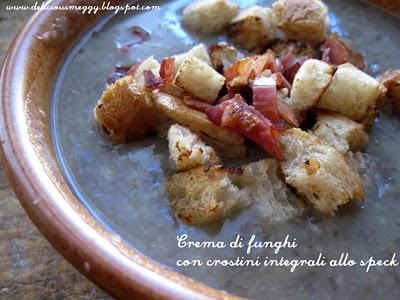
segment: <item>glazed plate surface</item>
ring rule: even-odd
[[[271,299],[294,298],[315,299],[336,298],[374,298],[391,299],[400,294],[400,269],[376,268],[365,274],[365,268],[301,268],[291,273],[288,268],[238,267],[176,267],[177,259],[204,259],[233,258],[245,256],[244,249],[178,249],[177,235],[187,233],[190,240],[230,242],[238,233],[247,238],[255,234],[258,240],[281,240],[288,234],[297,239],[299,247],[294,250],[288,249],[282,250],[279,256],[290,258],[313,258],[322,252],[330,259],[343,252],[361,260],[373,256],[385,258],[400,250],[400,159],[400,120],[384,110],[373,129],[367,154],[371,162],[363,173],[367,184],[365,205],[358,211],[339,214],[336,219],[320,219],[307,215],[285,224],[272,226],[260,218],[254,217],[257,213],[250,208],[220,223],[199,227],[182,225],[173,215],[165,191],[164,181],[172,172],[168,163],[167,141],[158,137],[123,145],[113,145],[102,136],[96,126],[93,115],[93,109],[105,86],[105,82],[117,64],[127,65],[152,55],[158,59],[188,50],[199,42],[210,43],[224,39],[220,36],[200,36],[185,30],[180,23],[181,10],[191,1],[161,1],[161,10],[117,15],[104,20],[89,32],[68,56],[60,73],[53,97],[51,123],[57,156],[70,186],[79,199],[96,218],[119,238],[160,264],[218,289],[225,290],[235,295],[262,300],[267,294]],[[329,6],[332,31],[345,35],[364,53],[374,75],[389,68],[400,68],[400,20],[376,8],[359,1],[325,1]],[[138,25],[151,33],[151,38],[143,43],[130,47],[127,53],[116,48],[128,40],[128,28]],[[274,253],[269,249],[254,251],[250,257],[274,257]],[[239,1],[242,7],[255,3],[270,5],[272,1]]]

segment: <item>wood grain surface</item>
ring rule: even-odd
[[[0,165],[0,299],[111,299],[107,295],[77,271],[59,254],[53,248],[41,235],[26,215],[15,196],[7,181],[2,165]],[[0,6],[0,62],[2,63],[4,56],[9,44],[17,31],[32,13],[31,11],[10,12],[5,9],[6,5],[20,5],[31,4],[36,1],[20,0],[14,1],[1,1]]]

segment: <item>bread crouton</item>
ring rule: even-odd
[[[185,172],[178,173],[170,177],[167,183],[167,191],[171,201],[172,208],[180,219],[189,224],[199,224],[222,219],[228,216],[236,209],[244,207],[250,204],[250,197],[247,191],[241,190],[232,182],[232,178],[240,175],[242,170],[238,169],[224,168],[220,166],[211,166],[209,167],[201,167]]]
[[[303,212],[303,208],[298,201],[290,191],[288,187],[278,175],[280,172],[278,164],[275,159],[265,159],[248,164],[242,167],[244,175],[236,177],[234,182],[242,189],[247,190],[251,198],[251,202],[255,205],[260,216],[266,222],[270,224],[278,223],[289,220],[299,215]]]
[[[317,107],[339,113],[355,121],[361,121],[375,111],[377,101],[380,96],[381,91],[379,82],[378,81],[349,63],[346,63],[339,66],[332,79],[331,83],[318,102]]]
[[[207,164],[218,164],[222,162],[213,148],[205,144],[198,135],[189,129],[177,124],[173,124],[168,131],[169,152],[172,160],[177,171],[186,171]]]
[[[277,23],[277,27],[285,34],[286,38],[310,42],[314,44],[319,44],[325,40],[329,25],[328,12],[327,7],[319,0],[279,0],[272,5],[274,11]]]
[[[155,59],[154,60],[154,56],[150,56],[141,62],[135,71],[132,75],[135,81],[135,86],[139,89],[144,87],[144,78],[143,71],[148,70],[153,71],[151,72],[155,75],[159,75],[160,70],[160,66],[159,62]]]
[[[256,206],[257,213],[269,224],[282,222],[293,218],[302,213],[303,210],[300,205],[295,204],[289,199],[290,193],[287,187],[282,180],[277,177],[278,167],[276,160],[270,159],[265,159],[244,166],[240,168],[229,168],[221,166],[209,166],[201,167],[173,175],[168,181],[167,190],[174,210],[181,219],[187,223],[194,224],[204,223],[225,218],[238,209],[246,207],[252,204]]]
[[[349,150],[355,152],[360,151],[368,144],[369,138],[362,125],[346,117],[334,113],[328,114],[320,113],[317,117],[317,121],[312,130],[313,134],[336,148],[340,152],[345,153]]]
[[[95,117],[98,122],[113,141],[118,143],[122,143],[137,139],[143,138],[156,132],[156,128],[159,120],[157,112],[150,95],[136,89],[136,82],[132,76],[125,76],[109,86],[103,93],[94,110]]]
[[[290,98],[288,104],[296,115],[300,116],[316,104],[331,82],[334,71],[334,68],[322,61],[314,59],[309,59],[304,62],[295,76],[292,87]]]
[[[174,63],[175,75],[181,65],[187,58],[191,57],[195,57],[201,60],[207,64],[211,66],[212,64],[207,50],[203,43],[200,44],[195,46],[188,51],[183,53],[172,56],[176,59]]]
[[[232,18],[236,16],[239,11],[239,5],[232,3],[228,0],[203,0],[201,1],[196,1],[184,9],[183,14],[183,22],[185,26],[194,31],[208,33],[215,33],[220,32],[224,30],[225,26]]]
[[[157,92],[154,96],[155,105],[161,113],[177,123],[188,127],[197,133],[199,133],[202,140],[207,144],[214,148],[223,158],[235,159],[243,157],[247,151],[244,142],[244,138],[234,132],[216,125],[210,121],[206,114],[190,108],[185,105],[182,100],[161,92]]]
[[[206,63],[195,57],[188,57],[181,65],[176,75],[174,82],[177,86],[181,88],[189,94],[208,103],[214,103],[218,96],[221,89],[225,82],[225,77],[220,74]]]
[[[400,114],[400,69],[396,70],[389,70],[385,72],[382,76],[380,81],[386,88],[387,89],[386,96],[389,100],[392,108],[395,113]]]
[[[254,51],[265,47],[272,43],[275,37],[275,33],[276,29],[275,20],[272,10],[270,8],[254,5],[243,10],[228,24],[228,34],[231,41],[236,45],[250,51]]]
[[[213,67],[219,72],[223,73],[234,64],[237,60],[237,49],[228,45],[227,43],[219,43],[217,44],[211,45],[209,48],[210,57],[212,62]]]
[[[363,199],[364,193],[362,181],[360,177],[349,165],[346,161],[343,154],[339,152],[333,147],[318,138],[299,129],[289,129],[282,134],[281,138],[281,142],[286,161],[281,163],[281,168],[285,176],[286,183],[293,187],[297,192],[314,206],[316,210],[324,214],[330,215],[334,215],[339,206],[348,202],[352,199]]]

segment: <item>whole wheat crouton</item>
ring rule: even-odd
[[[329,25],[329,21],[327,13],[328,11],[326,6],[319,0],[279,0],[272,5],[275,14],[278,28],[283,32],[288,39],[293,39],[303,41],[307,41],[316,44],[323,42],[325,40]]]
[[[244,142],[244,138],[230,130],[221,127],[211,122],[205,113],[192,109],[186,106],[181,99],[157,91],[154,95],[155,104],[160,113],[177,123],[188,127],[200,135],[201,139],[207,144],[214,148],[222,157],[235,159],[243,157],[247,151]]]
[[[209,167],[201,167],[185,172],[178,173],[170,177],[167,183],[167,191],[171,201],[172,208],[180,219],[189,224],[197,224],[209,222],[222,219],[228,216],[236,209],[244,207],[250,204],[250,197],[246,190],[240,190],[232,181],[232,177],[240,176],[242,171],[239,169],[227,169],[220,166],[211,166]]]
[[[155,133],[158,122],[158,115],[150,95],[141,91],[137,91],[135,79],[131,76],[125,76],[109,86],[103,93],[94,110],[95,117],[98,122],[113,141],[118,143],[122,143],[137,139],[143,138],[151,134]]]
[[[301,115],[316,104],[331,82],[334,71],[334,68],[322,61],[314,59],[309,59],[303,63],[296,75],[293,82],[290,98],[288,103],[296,115]]]
[[[208,103],[214,103],[218,96],[221,89],[225,82],[225,77],[220,74],[206,63],[195,57],[188,57],[181,65],[176,75],[174,82],[177,86],[181,88],[189,94]]]
[[[265,47],[272,43],[275,37],[275,33],[276,29],[275,20],[272,10],[270,8],[254,5],[243,10],[228,24],[228,34],[231,41],[236,45],[250,51],[254,51]]]
[[[178,172],[188,170],[207,164],[219,164],[221,161],[214,149],[204,143],[198,135],[189,129],[177,124],[173,124],[170,128],[168,132],[169,151],[171,159],[174,162],[175,168]]]
[[[380,85],[378,81],[362,71],[350,64],[346,63],[339,66],[333,77],[329,86],[323,94],[317,104],[317,107],[339,113],[355,121],[363,121],[363,119],[372,115],[376,109],[376,104],[381,92]]]
[[[220,32],[224,30],[225,26],[232,18],[236,16],[239,11],[239,6],[227,0],[203,0],[199,1],[195,1],[190,5],[184,9],[183,14],[183,22],[185,26],[194,31],[202,32],[207,33]]]
[[[349,165],[346,161],[342,153],[338,152],[335,148],[314,136],[298,129],[289,129],[282,134],[281,138],[281,142],[286,161],[281,163],[281,168],[285,176],[286,183],[293,187],[297,192],[314,206],[319,212],[329,215],[334,215],[339,206],[344,204],[353,199],[362,199],[364,194],[362,181],[360,177]]]
[[[398,70],[389,70],[385,72],[382,76],[380,81],[386,88],[387,89],[386,96],[389,100],[391,105],[394,112],[400,114],[400,69],[396,69]]]
[[[312,130],[313,134],[336,148],[339,152],[345,153],[349,150],[355,152],[360,151],[368,144],[369,138],[362,125],[348,118],[335,113],[329,114],[320,113],[317,117],[317,121]]]
[[[246,207],[252,204],[256,206],[257,213],[265,222],[270,224],[286,221],[295,217],[302,213],[303,209],[300,205],[294,204],[290,198],[290,192],[282,180],[277,177],[278,167],[276,160],[270,159],[265,159],[244,166],[240,168],[229,168],[217,165],[201,167],[173,175],[168,181],[167,190],[171,200],[172,207],[179,217],[187,223],[194,224],[204,223],[225,218],[238,209]]]
[[[183,53],[172,56],[175,58],[174,67],[175,71],[175,75],[181,65],[187,58],[191,57],[195,57],[201,60],[206,63],[206,64],[211,66],[212,64],[207,50],[205,46],[202,43],[195,46],[188,51]]]

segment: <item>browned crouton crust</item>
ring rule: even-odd
[[[257,51],[272,43],[275,37],[275,32],[276,30],[274,17],[271,9],[255,5],[241,11],[227,26],[229,37],[234,44],[250,51]]]
[[[171,204],[178,217],[188,224],[197,224],[209,222],[221,219],[229,215],[234,209],[248,205],[250,196],[247,192],[240,191],[238,187],[234,185],[231,179],[241,175],[244,170],[231,168],[225,168],[221,166],[210,166],[208,167],[201,167],[185,172],[175,174],[167,181],[167,191],[171,200]]]
[[[213,148],[205,144],[201,138],[196,133],[185,127],[177,124],[173,124],[168,131],[169,152],[171,160],[175,168],[178,172],[185,171],[207,164],[218,164],[222,162]]]
[[[299,129],[289,129],[284,132],[281,137],[281,141],[286,161],[281,163],[281,169],[285,176],[286,183],[292,186],[297,192],[314,206],[321,213],[333,216],[340,205],[345,204],[353,199],[363,199],[364,195],[363,183],[358,173],[353,170],[346,160],[343,154],[338,151],[332,146],[314,136]]]
[[[323,94],[317,104],[317,108],[333,111],[337,112],[357,122],[363,123],[366,129],[372,123],[376,114],[378,101],[381,95],[381,86],[377,80],[357,68],[351,64],[345,63],[346,64],[339,65],[335,73],[329,86]]]
[[[312,129],[313,134],[320,138],[329,144],[333,146],[340,152],[345,153],[350,150],[354,152],[363,150],[369,142],[369,138],[363,127],[365,126],[339,114],[325,112],[327,113],[319,113],[317,117],[317,122]]]
[[[292,202],[291,195],[287,187],[278,175],[278,163],[273,159],[265,159],[242,166],[239,168],[216,165],[201,167],[173,175],[168,181],[167,190],[171,200],[172,207],[180,219],[187,223],[194,224],[209,222],[227,217],[236,210],[252,204],[256,206],[259,217],[269,224],[282,222],[294,218],[303,212],[302,206]]]
[[[129,75],[118,80],[107,88],[102,95],[95,108],[95,116],[98,122],[113,141],[117,143],[122,143],[137,139],[143,138],[155,133],[158,117],[155,108],[152,103],[151,94],[147,94],[134,88],[134,79]]]
[[[274,3],[273,8],[276,18],[278,28],[283,31],[287,38],[310,42],[317,44],[323,42],[326,37],[327,28],[328,28],[327,8],[320,0],[280,0]]]

